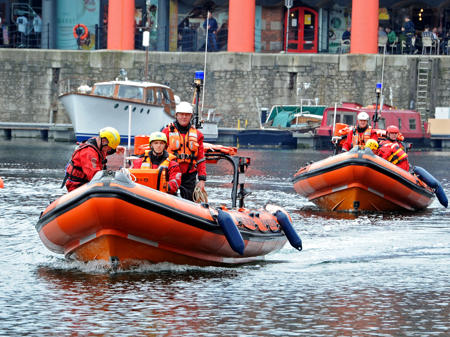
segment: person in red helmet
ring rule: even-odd
[[[408,172],[410,168],[408,160],[408,156],[404,149],[402,144],[398,141],[398,137],[400,133],[398,127],[390,124],[386,130],[386,135],[387,139],[381,142],[378,151],[378,155],[384,159],[398,166]]]
[[[105,127],[99,131],[99,135],[81,143],[75,150],[72,155],[72,158],[66,166],[66,173],[61,188],[65,185],[68,191],[70,192],[90,181],[97,172],[106,168],[106,157],[117,152],[123,152],[124,148],[119,146],[120,142],[120,135],[116,129],[112,127]]]
[[[133,168],[143,168],[156,169],[160,167],[168,168],[168,193],[176,195],[179,187],[181,184],[181,172],[175,156],[166,152],[167,144],[167,138],[165,134],[161,132],[153,132],[150,136],[149,142],[150,150],[146,150],[143,158],[137,159],[133,162]]]
[[[343,143],[342,148],[342,152],[348,151],[355,146],[360,146],[364,147],[365,144],[368,139],[373,139],[378,142],[378,137],[376,132],[369,126],[369,116],[365,111],[358,113],[357,119],[357,123],[356,127],[351,130],[347,135],[347,140]]]
[[[206,169],[206,162],[203,143],[204,137],[202,133],[194,127],[191,122],[193,117],[193,106],[188,102],[180,102],[176,107],[176,120],[161,131],[166,134],[168,142],[168,152],[176,156],[182,174],[180,192],[182,198],[193,201],[194,199],[194,190],[197,189],[205,193]]]

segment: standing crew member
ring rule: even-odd
[[[66,167],[66,174],[63,183],[69,192],[81,186],[90,181],[97,172],[106,169],[106,156],[116,153],[116,148],[120,152],[124,151],[124,147],[119,147],[120,141],[120,136],[117,130],[112,127],[105,127],[99,131],[99,136],[91,138],[81,143],[75,150],[70,161],[69,162]]]
[[[342,151],[348,151],[354,147],[358,145],[363,147],[368,139],[374,139],[376,142],[378,139],[377,133],[369,126],[369,116],[365,111],[358,113],[357,119],[357,123],[356,127],[351,130],[347,135],[347,139],[342,146]]]
[[[156,169],[162,167],[168,169],[168,193],[176,195],[181,182],[181,176],[182,176],[179,165],[176,160],[176,158],[173,154],[169,154],[166,150],[167,146],[167,138],[165,134],[161,132],[153,132],[150,136],[149,142],[150,150],[146,150],[143,158],[135,160],[133,163],[133,168],[143,168]]]
[[[204,192],[206,177],[206,166],[203,143],[204,135],[191,124],[193,115],[193,108],[191,104],[187,102],[180,102],[176,107],[176,120],[161,131],[166,134],[168,141],[168,152],[175,155],[179,164],[182,175],[180,190],[181,197],[193,201],[193,193],[197,185],[200,190]],[[196,178],[198,174],[198,182],[196,185]]]
[[[408,156],[404,149],[402,145],[397,139],[399,135],[399,130],[397,126],[391,125],[386,130],[386,135],[387,139],[381,142],[378,152],[378,155],[384,159],[398,166],[408,172],[410,167],[409,168]]]

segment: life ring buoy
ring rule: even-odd
[[[74,26],[73,30],[73,34],[75,38],[76,39],[80,38],[80,40],[85,40],[88,36],[88,28],[83,24],[78,24]],[[80,35],[79,36],[77,31],[79,27],[83,29],[83,33]]]

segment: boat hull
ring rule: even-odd
[[[142,135],[161,130],[165,126],[175,119],[167,114],[162,106],[151,105],[111,98],[79,93],[71,93],[60,96],[60,99],[68,113],[73,125],[77,141],[82,141],[97,135],[99,130],[106,126],[111,126],[116,128],[121,135],[122,143],[128,140],[129,117],[129,109],[131,105],[131,136],[133,140],[136,135]]]
[[[406,210],[412,211],[426,208],[432,201],[433,191],[415,176],[375,155],[369,149],[352,151],[327,158],[302,168],[297,172],[293,179],[295,191],[316,204],[322,209],[334,211],[383,211]]]
[[[103,176],[97,177],[90,183],[59,198],[44,211],[36,227],[42,241],[50,250],[81,261],[102,260],[109,262],[119,261],[121,265],[126,266],[146,261],[151,263],[166,262],[195,265],[223,265],[244,263],[262,259],[264,255],[282,248],[287,239],[277,223],[272,211],[258,210],[258,216],[251,215],[249,211],[225,210],[232,216],[245,244],[244,254],[240,255],[232,249],[217,220],[217,210],[136,184],[116,174],[116,178]]]

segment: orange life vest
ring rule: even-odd
[[[193,165],[197,165],[198,148],[199,150],[198,135],[197,130],[191,126],[191,127],[185,135],[180,134],[177,128],[176,128],[173,123],[169,126],[168,152],[176,156],[178,163],[189,162]]]
[[[145,154],[142,163],[141,168],[145,169],[149,168],[150,169],[152,168],[153,164],[152,165],[150,154],[151,150],[145,150]],[[170,161],[178,159],[176,157],[176,156],[170,153],[169,152],[169,156],[157,167],[167,168],[168,170]]]
[[[366,130],[362,133],[358,133],[356,128],[353,129],[352,144],[352,146],[360,145],[364,145],[371,136],[372,132],[372,129],[369,125]]]

